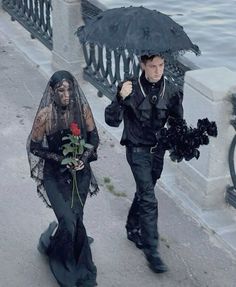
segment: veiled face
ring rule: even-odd
[[[147,62],[145,63],[141,63],[141,67],[145,73],[145,76],[149,82],[154,82],[152,83],[158,82],[161,78],[163,74],[164,70],[164,59],[158,56],[156,56],[151,60],[147,60]]]
[[[55,90],[55,92],[57,99],[58,104],[59,104],[63,107],[65,107],[69,105],[71,96],[72,94],[72,84],[68,81],[64,80],[58,84]]]

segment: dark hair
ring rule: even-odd
[[[145,64],[146,64],[147,61],[150,60],[152,61],[155,57],[159,57],[163,59],[164,59],[164,55],[162,54],[156,54],[154,55],[142,55],[140,58],[141,62]]]
[[[56,72],[52,75],[52,76],[50,80],[50,85],[54,90],[54,88],[57,83],[62,81],[63,80],[68,80],[72,82],[73,84],[73,77],[71,73],[67,71],[63,70],[61,70]]]

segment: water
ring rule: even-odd
[[[201,56],[197,57],[192,53],[186,53],[185,56],[195,64],[201,68],[218,67],[226,67],[236,72],[236,0],[223,0],[200,0],[196,1],[192,0],[164,0],[160,1],[156,0],[149,0],[145,1],[137,0],[136,1],[122,0],[117,1],[113,0],[100,0],[100,2],[108,8],[113,8],[123,6],[143,6],[150,9],[155,9],[168,15],[179,24],[183,26],[185,31],[188,35],[194,44],[198,45],[202,52]]]

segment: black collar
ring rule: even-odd
[[[155,105],[157,102],[162,89],[163,89],[164,77],[163,75],[162,77],[158,82],[152,83],[147,80],[145,76],[145,73],[143,72],[140,77],[140,83],[143,89],[143,93],[146,95],[150,102],[151,103]]]
[[[145,74],[143,71],[140,77],[140,80],[146,94],[149,94],[151,91],[152,95],[154,93],[158,93],[160,89],[161,85],[163,81],[163,75],[162,77],[158,82],[152,83],[147,80],[145,76]]]

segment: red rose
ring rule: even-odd
[[[79,128],[77,124],[78,123],[72,122],[70,126],[70,130],[71,130],[73,136],[80,136],[81,132],[80,128]]]

